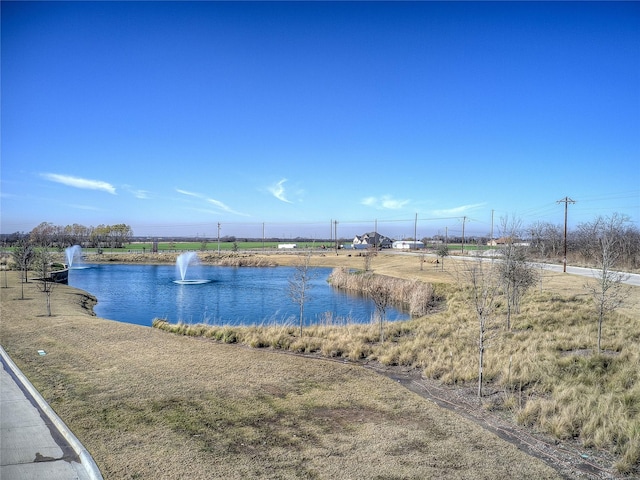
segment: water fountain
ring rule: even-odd
[[[67,268],[71,269],[74,268],[83,268],[77,266],[75,267],[73,266],[74,262],[81,262],[82,258],[82,248],[78,245],[74,245],[65,249],[65,255]]]
[[[176,264],[180,274],[180,280],[174,280],[174,283],[181,284],[201,284],[208,283],[212,280],[204,279],[187,279],[186,276],[189,266],[190,265],[197,264],[199,260],[196,252],[184,252],[177,257]]]

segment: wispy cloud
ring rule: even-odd
[[[217,208],[226,212],[242,216],[248,216],[250,215],[240,212],[239,212],[231,208],[222,202],[211,198],[207,198],[206,201],[211,204],[217,207]]]
[[[176,192],[180,193],[180,194],[200,199],[216,207],[217,211],[222,211],[233,214],[243,216],[249,216],[249,215],[235,210],[230,207],[223,202],[219,200],[208,197],[202,194],[185,190],[180,189],[176,189]]]
[[[293,203],[287,199],[285,192],[284,183],[288,181],[285,177],[278,182],[272,186],[268,187],[268,189],[274,197],[281,201],[288,203]]]
[[[457,216],[462,215],[471,211],[482,207],[486,205],[486,203],[478,203],[476,204],[464,205],[447,209],[432,210],[432,215],[440,217]]]
[[[373,196],[367,197],[361,200],[361,204],[366,206],[370,206],[378,209],[397,210],[402,208],[406,205],[410,203],[410,200],[402,200],[396,199],[389,195],[384,195],[381,197],[375,197]]]
[[[76,188],[105,191],[109,193],[115,195],[116,191],[115,187],[107,182],[82,178],[66,175],[50,173],[44,173],[40,175],[46,179],[53,182],[59,183]]]
[[[136,189],[129,185],[123,185],[122,188],[130,193],[139,199],[148,199],[150,198],[149,193],[148,191],[140,189]]]
[[[182,194],[184,195],[196,197],[200,198],[204,198],[204,196],[196,193],[180,189],[176,189],[177,192]]]

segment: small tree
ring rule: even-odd
[[[374,252],[373,247],[369,247],[363,252],[364,263],[363,267],[365,272],[369,272],[371,269],[371,265],[373,257],[375,254],[375,250]]]
[[[386,321],[386,312],[392,301],[392,291],[388,282],[385,278],[369,275],[369,280],[367,288],[367,292],[372,299],[376,307],[376,312],[379,323],[379,334],[380,342],[384,344],[384,325]]]
[[[300,335],[302,338],[303,333],[304,319],[304,310],[305,304],[309,299],[309,293],[312,287],[312,280],[316,277],[310,265],[310,255],[306,254],[296,265],[292,276],[289,280],[289,295],[293,302],[299,306]]]
[[[35,251],[32,245],[27,238],[22,238],[17,242],[13,252],[13,257],[14,261],[20,270],[21,272],[21,299],[24,299],[24,283],[28,281],[27,274],[35,255]]]
[[[502,257],[497,269],[504,290],[507,303],[507,329],[511,330],[511,318],[512,312],[519,313],[520,301],[522,297],[530,287],[534,285],[537,279],[534,267],[527,261],[526,250],[524,247],[518,245],[516,241],[520,233],[521,227],[521,221],[515,218],[510,220],[505,216],[501,221],[502,236],[506,239],[506,242],[500,251]]]
[[[436,252],[438,257],[441,259],[441,266],[442,272],[444,269],[444,258],[448,256],[449,254],[449,250],[447,245],[445,244],[441,244],[438,248]]]
[[[599,217],[592,223],[585,226],[584,231],[592,231],[592,236],[588,241],[592,244],[591,248],[598,264],[598,268],[595,275],[595,281],[588,283],[585,287],[591,295],[594,301],[598,317],[597,324],[597,353],[601,352],[602,327],[605,316],[611,313],[621,306],[630,292],[623,283],[630,275],[614,270],[619,259],[621,251],[619,247],[620,239],[618,233],[628,220],[626,217],[616,214],[610,217]]]
[[[461,279],[470,287],[470,298],[472,306],[476,314],[478,330],[477,344],[478,350],[478,384],[477,395],[480,400],[482,396],[484,357],[485,350],[490,339],[495,310],[495,302],[499,293],[499,281],[493,260],[489,263],[482,260],[466,261],[464,263]]]
[[[52,257],[48,247],[44,246],[37,253],[35,260],[37,270],[39,277],[37,280],[39,280],[38,285],[39,290],[45,294],[46,298],[47,315],[51,317],[51,294],[56,284],[52,276],[52,266],[51,268]]]

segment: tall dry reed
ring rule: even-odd
[[[418,317],[426,315],[435,308],[438,300],[431,284],[415,280],[409,280],[379,275],[369,272],[352,271],[346,268],[334,268],[327,281],[336,288],[362,294],[366,294],[372,286],[378,283],[383,283],[390,291],[393,303],[406,309],[412,317]]]

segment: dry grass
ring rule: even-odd
[[[597,340],[596,319],[591,301],[582,288],[584,281],[563,275],[546,272],[542,282],[522,300],[521,313],[512,317],[512,330],[506,331],[505,305],[500,305],[491,326],[492,331],[485,357],[484,375],[490,391],[495,393],[487,403],[488,408],[505,410],[519,423],[556,436],[559,440],[576,439],[584,446],[607,450],[617,457],[615,468],[622,473],[637,472],[640,464],[640,319],[634,306],[638,301],[638,288],[634,289],[627,308],[605,320],[603,335],[605,353],[601,356],[594,353]],[[265,347],[356,360],[376,360],[388,365],[402,365],[421,369],[425,376],[450,384],[463,385],[477,381],[477,324],[468,300],[468,293],[451,283],[453,276],[435,269],[426,271],[399,256],[378,256],[373,263],[374,271],[412,278],[408,281],[391,281],[399,299],[406,299],[407,283],[416,291],[417,278],[439,281],[429,295],[446,298],[446,309],[405,322],[390,323],[385,326],[385,343],[380,345],[377,326],[330,321],[305,329],[304,338],[298,338],[294,327],[241,328],[174,325],[157,322],[156,327],[188,335],[198,335],[199,329],[206,336],[256,347]],[[351,290],[364,290],[368,274],[352,274],[345,279],[345,270],[339,270],[337,284]]]
[[[26,299],[21,301],[17,273],[9,272],[9,288],[0,288],[2,313],[1,344],[93,455],[106,479],[321,478],[466,478],[470,479],[559,478],[553,470],[472,423],[439,408],[388,379],[354,365],[305,358],[185,336],[169,335],[156,329],[103,320],[89,315],[85,307],[93,302],[90,297],[62,285],[53,292],[51,317],[46,316],[44,300],[32,283],[27,284]],[[37,349],[45,349],[47,356],[38,356]]]

